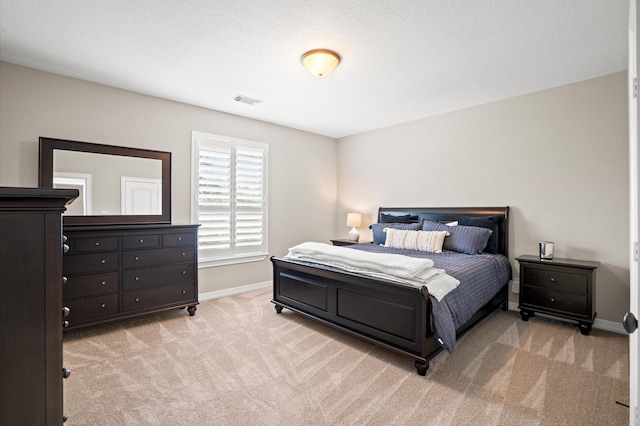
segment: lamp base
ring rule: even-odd
[[[349,241],[356,242],[358,242],[359,238],[359,233],[355,227],[353,227],[349,232]]]

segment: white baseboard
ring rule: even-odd
[[[623,327],[621,322],[617,323],[612,321],[598,319],[596,318],[593,325],[593,328],[604,330],[621,334],[627,334]],[[509,310],[515,311],[519,311],[518,307],[518,303],[514,302],[509,302]],[[536,313],[536,317],[537,316],[552,318],[556,318],[552,316],[539,313]]]
[[[236,287],[220,290],[202,293],[199,293],[199,300],[201,301],[219,298],[233,295],[262,288],[269,287],[272,285],[272,281],[266,281],[257,283]]]

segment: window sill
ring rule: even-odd
[[[221,266],[238,264],[263,261],[268,255],[268,253],[259,253],[261,254],[241,255],[227,258],[203,259],[198,259],[198,268],[204,268]]]

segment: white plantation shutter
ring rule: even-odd
[[[267,254],[266,211],[267,144],[220,137],[197,132],[193,132],[194,162],[194,193],[197,197],[193,204],[193,221],[199,224],[199,261],[206,264],[234,263],[245,260],[254,260],[255,255],[263,259]]]
[[[264,150],[251,148],[244,146],[236,146],[235,190],[235,224],[235,238],[237,247],[262,247],[264,240],[264,206],[265,198],[264,183],[265,169]]]

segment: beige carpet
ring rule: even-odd
[[[264,289],[201,303],[195,316],[190,318],[184,310],[175,310],[67,333],[64,344],[64,364],[73,372],[65,384],[65,412],[71,425],[340,425],[344,424],[401,425],[628,425],[628,409],[615,401],[628,403],[628,337],[595,329],[588,338],[566,323],[537,318],[523,323],[516,312],[496,312],[460,340],[454,354],[440,353],[432,362],[425,378],[417,375],[411,359],[321,325],[285,309],[279,316],[270,302],[271,289]]]

